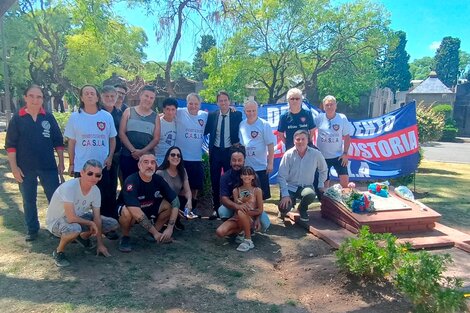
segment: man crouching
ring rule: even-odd
[[[100,253],[107,257],[110,255],[102,240],[102,233],[106,233],[117,229],[119,225],[115,219],[100,215],[101,199],[100,191],[96,185],[101,178],[102,174],[102,165],[99,161],[91,159],[87,161],[80,172],[80,177],[68,181],[59,186],[53,194],[46,216],[46,221],[47,229],[54,235],[61,239],[57,248],[53,253],[53,257],[56,265],[60,267],[70,266],[70,263],[64,254],[65,246],[74,240],[86,248],[92,248],[90,236],[96,236],[97,248],[97,255]]]
[[[153,154],[148,153],[141,156],[138,163],[139,172],[130,175],[126,180],[118,198],[118,207],[119,221],[123,235],[119,244],[119,250],[123,252],[130,252],[132,249],[129,235],[130,229],[134,223],[138,223],[146,230],[150,233],[147,237],[152,237],[157,242],[164,243],[168,243],[172,241],[173,228],[178,214],[179,200],[175,192],[161,176],[155,174],[156,170],[156,160]],[[167,227],[162,233],[161,230],[166,223]]]

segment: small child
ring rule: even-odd
[[[255,247],[251,239],[251,227],[258,231],[261,227],[260,216],[263,211],[263,203],[262,190],[257,185],[256,173],[253,168],[249,166],[244,166],[241,171],[239,186],[233,190],[233,194],[234,202],[246,205],[244,210],[240,210],[230,219],[236,222],[240,230],[243,231],[243,236],[239,235],[236,240],[240,243],[236,251],[246,252]]]

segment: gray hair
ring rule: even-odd
[[[303,98],[302,91],[300,89],[296,88],[292,88],[288,90],[286,97],[287,100],[289,100],[291,96],[295,95],[299,95],[302,100]]]
[[[335,97],[331,95],[326,95],[328,96],[325,96],[322,102],[323,103],[327,102],[328,101],[334,101],[332,102],[336,103],[336,99]]]
[[[114,86],[109,85],[105,85],[105,87],[104,85],[101,91],[101,94],[110,93],[117,93],[117,92]]]
[[[194,97],[198,99],[199,103],[202,103],[202,99],[199,94],[195,93],[191,93],[187,95],[186,99],[187,103],[191,97]]]
[[[255,100],[251,99],[249,100],[248,100],[244,103],[244,107],[245,107],[250,104],[253,104],[257,106],[257,107],[259,106],[257,102]]]
[[[103,169],[102,163],[95,159],[90,159],[85,162],[82,169],[84,172],[87,168],[92,167],[96,167],[102,169]]]
[[[299,129],[301,130],[297,130],[293,135],[293,139],[294,138],[300,135],[304,134],[307,138],[308,140],[309,138],[309,134],[306,130],[302,129]]]

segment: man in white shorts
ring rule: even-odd
[[[87,160],[80,173],[80,177],[68,181],[59,186],[53,195],[46,216],[46,221],[47,229],[54,235],[60,238],[59,246],[53,252],[53,257],[56,265],[60,267],[70,266],[70,263],[64,253],[65,248],[70,242],[75,241],[89,249],[93,247],[89,237],[96,236],[97,248],[97,255],[100,253],[107,257],[110,255],[103,242],[102,233],[106,233],[117,229],[119,225],[115,219],[100,215],[101,198],[100,191],[96,185],[101,178],[102,172],[102,164],[96,160]]]

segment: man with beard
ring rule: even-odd
[[[160,176],[155,174],[156,168],[156,163],[155,156],[150,153],[145,153],[139,159],[138,165],[139,171],[131,175],[126,179],[118,199],[118,214],[123,236],[122,237],[119,244],[119,250],[123,252],[128,252],[132,251],[129,234],[131,228],[134,223],[138,223],[152,236],[154,241],[161,243],[170,243],[180,204],[177,195],[164,179]],[[162,232],[163,226],[167,224],[166,229]]]

